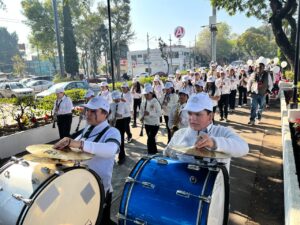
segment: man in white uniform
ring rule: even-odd
[[[213,125],[212,121],[213,113],[213,105],[211,100],[206,93],[200,93],[192,96],[188,101],[184,109],[188,112],[189,118],[189,127],[180,129],[175,133],[167,147],[164,153],[169,156],[191,161],[195,160],[193,156],[189,156],[178,153],[172,149],[172,146],[183,146],[188,147],[195,146],[196,150],[201,151],[204,147],[211,151],[219,151],[227,154],[232,157],[240,157],[246,155],[249,150],[248,144],[240,137],[230,129],[226,127]],[[226,163],[227,170],[229,171],[230,163],[230,158],[225,159],[216,159],[220,162]]]

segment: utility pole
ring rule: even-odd
[[[196,57],[195,54],[196,56],[196,34],[195,36],[194,48],[194,52],[193,56],[194,64],[193,62],[194,66],[195,68],[196,66],[196,59],[195,61]]]
[[[216,37],[217,33],[216,20],[216,8],[217,7],[213,6],[212,13],[213,15],[209,17],[209,23],[211,34],[211,55],[212,61],[216,62]]]
[[[148,70],[149,76],[151,73],[150,69],[151,71],[150,64],[150,55],[149,40],[149,35],[147,31],[147,58]]]
[[[56,37],[58,52],[59,57],[60,71],[61,76],[64,76],[64,67],[62,54],[61,45],[60,33],[58,17],[57,10],[57,5],[56,0],[52,0],[53,9],[54,13],[54,21]]]
[[[172,40],[171,37],[171,33],[169,36],[170,47],[169,45],[170,51],[170,63],[171,67],[170,65],[171,69],[171,73],[173,74],[173,70],[172,66],[173,68],[172,63],[172,49],[171,44]]]
[[[42,75],[41,64],[39,54],[39,50],[37,45],[37,57],[39,65],[39,69],[40,73],[39,75],[41,76]]]
[[[107,0],[108,19],[109,25],[109,34],[110,50],[110,56],[111,72],[112,80],[113,90],[115,90],[115,86],[114,71],[113,55],[112,42],[112,37],[111,20],[111,15],[110,0]]]

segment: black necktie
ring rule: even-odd
[[[90,134],[91,134],[91,133],[95,126],[91,125],[88,129],[84,134],[83,137],[84,139],[88,139]]]

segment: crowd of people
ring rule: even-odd
[[[131,127],[136,128],[138,118],[145,129],[147,137],[147,151],[150,156],[157,153],[156,136],[164,121],[168,137],[168,143],[187,143],[200,149],[206,147],[212,150],[220,150],[234,157],[244,156],[249,150],[248,144],[234,133],[225,127],[215,126],[215,114],[218,108],[220,118],[216,118],[225,123],[229,122],[229,115],[234,112],[235,108],[248,105],[247,96],[251,96],[249,126],[261,121],[263,109],[268,102],[267,95],[278,95],[278,83],[282,76],[276,65],[268,64],[265,58],[261,57],[252,65],[243,65],[238,67],[226,66],[221,66],[214,62],[210,64],[209,71],[202,70],[198,71],[188,70],[186,75],[177,70],[175,75],[169,75],[165,84],[159,76],[155,76],[153,82],[142,85],[137,78],[133,79],[131,88],[126,82],[122,84],[121,90],[110,91],[107,82],[101,82],[101,90],[97,97],[91,90],[86,93],[87,104],[83,105],[87,122],[87,126],[76,139],[70,139],[69,125],[60,129],[61,123],[57,123],[60,130],[68,128],[68,132],[60,133],[61,140],[53,147],[61,149],[67,146],[78,148],[83,151],[95,154],[94,158],[89,161],[89,166],[97,172],[104,181],[104,186],[106,193],[106,203],[104,219],[101,224],[113,224],[110,219],[110,209],[112,192],[111,179],[114,161],[114,155],[118,153],[118,164],[124,164],[126,157],[124,146],[126,141],[131,143],[132,139]],[[60,112],[69,114],[69,98],[65,96],[63,90],[57,90],[57,99],[54,105],[54,110],[58,118],[62,118]],[[234,151],[235,143],[240,146],[239,150]],[[230,158],[226,163],[229,171]],[[198,136],[203,133],[200,140]],[[237,94],[239,99],[236,104]],[[171,155],[169,151],[165,155]],[[71,122],[63,117],[65,121]]]

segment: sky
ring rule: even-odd
[[[174,31],[177,26],[183,26],[185,29],[185,35],[180,42],[188,47],[194,45],[195,36],[203,29],[202,26],[208,25],[212,11],[209,0],[131,0],[131,15],[132,29],[135,33],[135,38],[129,46],[129,50],[145,50],[147,47],[147,32],[149,33],[150,39],[149,44],[151,49],[158,47],[158,41],[157,40],[160,36],[165,42],[169,42],[169,35],[171,35],[172,43],[178,44],[178,40],[174,35]],[[23,43],[27,44],[27,50],[29,47],[28,37],[31,30],[22,21],[27,19],[22,15],[21,0],[3,0],[7,7],[6,11],[0,11],[0,27],[7,27],[9,32],[16,32],[19,37],[19,43]],[[252,26],[257,27],[262,25],[262,22],[253,17],[248,19],[244,14],[238,14],[230,17],[226,11],[222,10],[217,12],[217,22],[225,22],[231,26],[233,33],[241,34],[248,28]]]

